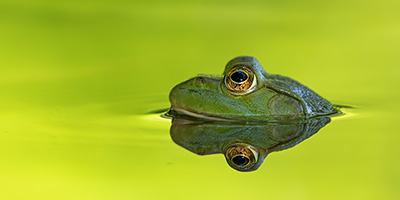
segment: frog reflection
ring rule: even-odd
[[[268,154],[272,152],[290,148],[298,144],[313,135],[330,122],[330,117],[324,117],[314,118],[304,121],[296,121],[281,123],[245,124],[234,124],[226,122],[206,121],[196,120],[175,116],[172,122],[170,133],[173,141],[186,149],[199,155],[204,155],[222,153],[231,167],[239,171],[253,171],[259,168]]]

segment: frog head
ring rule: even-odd
[[[290,98],[280,94],[278,92],[266,87],[268,74],[257,59],[253,57],[244,56],[237,57],[228,62],[222,76],[208,75],[199,75],[175,86],[170,92],[171,112],[206,119],[233,120],[238,119],[243,120],[262,119],[264,120],[279,115],[282,111],[290,113],[298,113],[301,108],[300,102],[290,100]]]

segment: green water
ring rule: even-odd
[[[214,1],[50,1],[20,1],[2,0],[0,7],[0,199],[216,199],[239,198],[272,199],[400,199],[400,157],[398,119],[400,95],[398,88],[400,81],[400,50],[399,1],[384,0],[380,1]],[[249,55],[257,57],[269,73],[283,74],[300,81],[334,103],[354,106],[354,109],[346,109],[344,117],[338,117],[311,138],[291,149],[270,154],[256,172],[240,173],[230,168],[222,155],[198,156],[175,144],[169,136],[170,121],[148,112],[169,107],[168,92],[174,85],[199,73],[221,74],[227,61],[239,55]]]

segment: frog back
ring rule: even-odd
[[[319,95],[309,88],[299,82],[287,77],[279,75],[266,75],[266,84],[264,86],[277,92],[294,98],[301,102],[303,106],[303,111],[307,118],[310,118],[316,116],[322,116],[334,114],[338,113],[338,110],[328,101],[324,98]]]

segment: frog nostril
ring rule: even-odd
[[[202,82],[200,83],[205,84],[206,80],[202,77],[196,77],[196,81],[198,82]]]

